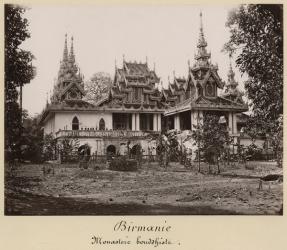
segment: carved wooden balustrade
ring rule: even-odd
[[[58,130],[60,131],[56,132],[56,136],[57,138],[64,137],[88,137],[109,138],[116,138],[135,137],[146,137],[150,135],[156,135],[160,133],[161,132],[155,131],[141,131],[121,130]]]

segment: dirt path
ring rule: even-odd
[[[278,182],[269,182],[263,183],[262,189],[258,190],[259,177],[278,171],[269,164],[264,165],[256,163],[256,167],[252,170],[230,168],[223,171],[223,175],[200,174],[195,171],[187,171],[177,166],[166,171],[159,169],[144,168],[136,172],[121,172],[106,170],[95,170],[91,169],[83,170],[74,167],[66,168],[59,166],[55,170],[55,174],[43,175],[41,166],[27,165],[15,172],[13,178],[8,178],[5,184],[5,214],[11,214],[75,215],[115,215],[119,214],[134,215],[185,214],[278,214],[283,202],[283,184]]]

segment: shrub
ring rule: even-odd
[[[112,159],[110,163],[109,168],[110,170],[119,171],[136,171],[138,170],[137,161],[133,159],[128,159],[124,156],[120,156],[122,157],[117,157]]]
[[[246,154],[249,158],[249,160],[264,160],[264,156],[262,152],[262,149],[257,147],[255,144],[252,144],[247,147]]]

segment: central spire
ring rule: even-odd
[[[198,48],[205,47],[207,46],[207,42],[205,40],[203,30],[202,14],[201,10],[200,12],[200,31],[199,38],[197,46]]]
[[[203,27],[202,17],[202,13],[200,10],[200,28],[199,37],[197,45],[198,50],[195,56],[195,60],[197,61],[197,66],[207,66],[209,65],[208,60],[210,57],[210,53],[207,53],[206,49],[207,45],[207,43],[204,36]]]

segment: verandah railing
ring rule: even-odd
[[[155,135],[160,133],[157,131],[142,131],[122,130],[58,130],[60,131],[56,132],[56,137],[97,137],[101,138],[108,137],[113,137],[117,138],[122,137],[144,137],[150,135]]]

